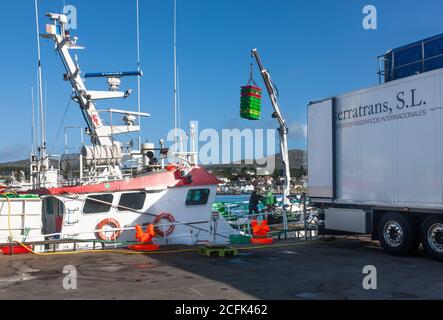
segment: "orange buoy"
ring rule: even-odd
[[[251,224],[253,231],[253,238],[251,239],[251,243],[254,244],[271,244],[273,243],[273,239],[272,237],[268,237],[268,233],[271,231],[267,220],[263,220],[259,225],[257,221],[258,220],[252,220]]]
[[[272,244],[273,242],[273,238],[267,237],[254,237],[251,239],[251,243],[254,244]]]
[[[271,231],[267,220],[263,220],[260,225],[258,224],[257,220],[253,220],[251,223],[252,229],[253,227],[253,232],[254,236],[264,237],[267,236],[268,232],[270,232]]]
[[[149,224],[145,233],[140,225],[136,225],[135,229],[136,231],[136,239],[138,242],[145,243],[151,243],[153,238],[156,236],[154,225],[150,224]]]
[[[155,228],[153,224],[149,224],[147,228],[145,233],[143,230],[141,226],[137,224],[135,228],[136,232],[136,240],[142,244],[140,244],[132,245],[128,246],[128,249],[136,251],[146,252],[159,250],[159,245],[152,244],[152,240],[156,235]]]
[[[151,244],[140,244],[136,245],[131,245],[128,247],[130,250],[137,251],[146,252],[153,251],[157,251],[161,248],[160,247],[159,245]]]

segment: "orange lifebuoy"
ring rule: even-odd
[[[107,241],[114,241],[118,239],[122,232],[121,230],[115,231],[114,230],[111,237],[105,235],[106,231],[102,230],[104,226],[111,226],[112,229],[121,229],[121,225],[120,224],[117,220],[111,218],[101,221],[97,226],[97,230],[99,230],[100,231],[96,233],[96,235],[100,240]]]
[[[155,219],[154,220],[154,224],[161,224],[159,223],[163,220],[167,220],[170,223],[172,224],[176,222],[174,217],[171,214],[167,213],[162,213],[158,215],[157,215]],[[165,231],[161,230],[157,225],[155,228],[155,232],[156,232],[158,236],[163,237],[171,235],[174,231],[175,229],[175,225],[170,225],[168,229]]]

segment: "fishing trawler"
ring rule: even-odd
[[[140,132],[140,118],[151,116],[146,113],[112,109],[98,110],[97,103],[104,100],[126,99],[131,94],[131,90],[121,91],[122,78],[131,76],[142,77],[142,71],[124,72],[82,73],[77,58],[70,55],[72,50],[85,49],[78,45],[78,38],[71,36],[66,27],[68,20],[65,15],[49,13],[50,24],[46,25],[46,32],[42,37],[52,40],[65,69],[64,80],[72,86],[72,100],[78,105],[86,123],[86,131],[82,134],[90,139],[90,145],[85,144],[75,153],[66,148],[66,153],[59,158],[59,167],[54,167],[44,143],[31,155],[30,180],[32,187],[24,193],[4,194],[0,197],[0,244],[16,243],[41,243],[33,247],[35,251],[56,250],[78,250],[95,248],[97,241],[104,247],[124,246],[135,240],[135,226],[154,224],[157,236],[153,241],[158,244],[178,244],[193,245],[200,242],[227,243],[232,229],[222,216],[215,216],[211,209],[219,182],[215,177],[197,165],[195,152],[183,153],[171,151],[164,146],[163,140],[157,148],[154,143],[145,143],[134,149],[132,143],[123,143],[118,139],[123,135]],[[88,78],[102,78],[108,81],[109,91],[95,91],[88,89],[84,80]],[[104,120],[105,114],[109,115],[109,123]],[[118,115],[121,123],[114,124]]]

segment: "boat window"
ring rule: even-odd
[[[120,200],[118,208],[118,211],[128,211],[128,209],[136,210],[140,210],[143,209],[146,198],[146,194],[145,192],[142,192],[138,193],[130,193],[122,194]]]
[[[196,189],[194,190],[190,190],[187,197],[186,204],[188,206],[192,206],[205,205],[207,204],[209,199],[210,191],[209,189]]]
[[[113,199],[113,195],[111,194],[105,194],[101,195],[98,195],[90,196],[86,199],[85,204],[83,209],[83,213],[86,214],[105,213],[109,212],[112,206]]]

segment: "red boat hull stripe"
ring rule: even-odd
[[[185,187],[210,186],[217,185],[221,182],[215,177],[204,169],[199,167],[195,167],[191,171],[189,175],[193,177],[191,183],[184,177],[181,176],[179,170],[172,172],[159,172],[133,178],[130,179],[92,185],[88,185],[71,187],[51,188],[38,191],[39,194],[46,195],[76,194],[99,193],[125,191],[151,189],[159,189]]]

